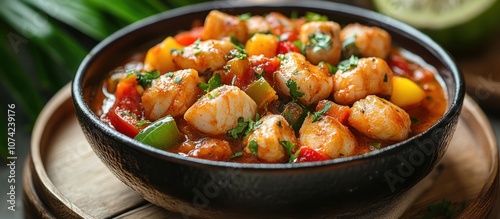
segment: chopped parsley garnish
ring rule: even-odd
[[[383,83],[384,82],[388,82],[388,76],[386,72],[384,75]]]
[[[168,72],[170,73],[166,73],[165,76],[166,77],[170,77],[170,78],[174,76],[174,73],[172,72]]]
[[[129,116],[133,118],[135,120],[137,120],[137,116],[133,113],[131,113],[131,112],[127,110],[124,110],[120,112],[120,115],[125,116]]]
[[[288,141],[280,141],[281,146],[282,145],[289,156],[289,161],[287,162],[291,163],[296,159],[300,151],[301,150],[297,150],[294,154],[293,151],[293,150],[295,146],[296,145],[292,142]]]
[[[342,61],[338,64],[337,68],[343,72],[350,70],[352,67],[356,67],[358,63],[359,59],[359,58],[355,56],[351,56],[350,58]]]
[[[260,119],[260,114],[257,113],[255,119],[255,120],[250,119],[248,122],[248,129],[244,132],[245,136],[246,136],[252,131],[256,129],[262,122]]]
[[[246,53],[242,53],[238,50],[234,50],[234,49],[229,52],[229,53],[231,56],[232,57],[240,59],[244,59],[248,56],[247,55]]]
[[[250,151],[252,151],[250,152],[256,156],[258,155],[258,144],[256,140],[251,140],[253,141],[250,141],[248,146]]]
[[[154,80],[160,77],[160,75],[159,71],[141,72],[134,71],[130,71],[130,74],[136,74],[137,76],[137,80],[140,86],[145,87],[149,86],[152,82]]]
[[[280,65],[281,65],[281,61],[289,59],[287,58],[289,57],[284,54],[278,54],[277,56],[280,61]]]
[[[373,148],[378,149],[380,149],[382,145],[382,143],[380,142],[373,142],[370,144]]]
[[[211,91],[207,93],[207,94],[209,98],[209,99],[213,99],[215,97],[219,94],[219,90],[214,89],[214,90]]]
[[[411,123],[414,124],[418,123],[419,119],[415,117],[410,117]]]
[[[141,127],[147,124],[152,123],[150,121],[145,119],[141,119],[136,125],[137,127]]]
[[[196,55],[200,53],[202,51],[199,47],[200,42],[201,42],[200,38],[198,38],[194,43],[195,47],[194,45],[194,49],[193,54]]]
[[[311,40],[308,44],[307,47],[310,48],[312,47],[313,48],[313,52],[317,52],[321,50],[329,50],[331,47],[331,37],[330,35],[319,32],[317,32],[315,33],[310,35],[307,37]]]
[[[438,218],[450,218],[452,217],[454,213],[452,209],[451,208],[451,201],[443,199],[441,203],[433,204],[429,205],[427,209],[428,210],[426,214],[425,214],[423,218],[425,219]]]
[[[356,45],[355,43],[356,39],[356,35],[349,37],[346,39],[344,41],[342,45],[342,53],[345,58],[349,57],[353,55],[355,56],[359,56],[360,54],[359,50]]]
[[[302,54],[305,54],[304,48],[303,44],[301,40],[297,40],[292,43],[300,50]]]
[[[246,55],[245,45],[238,40],[237,38],[232,35],[231,36],[230,40],[233,45],[235,48],[235,50],[231,50],[230,53],[230,57],[235,57],[239,59],[244,59],[248,57],[247,53]]]
[[[334,75],[337,71],[338,70],[337,66],[334,66],[329,63],[321,61],[318,65],[319,67],[323,68],[323,67],[325,64],[328,69],[330,73]]]
[[[291,97],[294,102],[298,102],[298,98],[302,97],[305,94],[300,92],[299,91],[300,88],[298,87],[296,82],[291,79],[288,79],[286,83],[286,85],[289,89],[290,90],[289,92]]]
[[[212,90],[223,85],[221,78],[221,76],[219,73],[215,73],[208,81],[208,83],[200,82],[198,85],[198,87],[204,91],[204,93],[208,93]]]
[[[244,48],[238,47],[235,46],[236,49],[230,51],[230,58],[237,58],[241,60],[246,58],[249,56],[245,53],[247,52],[243,49]]]
[[[245,14],[241,14],[237,16],[240,20],[245,21],[249,19],[250,17],[251,19],[252,14],[250,13],[243,13]]]
[[[171,48],[170,53],[175,53],[173,52],[178,53],[183,53],[184,51],[184,47],[183,47],[179,49],[172,49]]]
[[[312,118],[312,122],[315,122],[321,120],[321,117],[322,119],[324,113],[328,111],[331,107],[331,103],[329,102],[327,102],[324,107],[324,108],[318,111],[313,113]]]
[[[249,135],[251,131],[255,130],[262,122],[260,119],[260,115],[256,113],[256,117],[255,120],[249,119],[251,120],[246,121],[245,122],[243,117],[239,117],[238,119],[238,123],[236,127],[232,129],[227,132],[227,135],[233,138],[233,139],[237,139],[241,137]]]
[[[230,41],[233,45],[235,47],[242,49],[246,46],[238,40],[234,35],[231,35],[230,37]]]
[[[305,16],[306,20],[306,22],[317,21],[328,21],[328,17],[326,15],[322,15],[312,12],[306,12]]]
[[[174,82],[176,83],[180,83],[182,81],[182,77],[180,76],[178,76],[174,78]]]
[[[236,157],[241,157],[243,154],[244,153],[240,151],[235,153],[231,156],[231,159],[238,158]]]
[[[238,139],[245,131],[248,125],[248,122],[245,122],[243,117],[239,117],[238,119],[238,123],[236,127],[232,129],[227,132],[227,135],[233,138],[234,139]]]

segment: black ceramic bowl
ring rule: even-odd
[[[331,2],[311,1],[299,1],[260,3],[216,1],[165,12],[129,26],[112,35],[94,48],[81,64],[72,85],[72,93],[78,119],[84,132],[94,151],[117,177],[147,200],[168,210],[180,212],[185,215],[211,218],[264,216],[275,217],[319,217],[335,215],[352,216],[369,213],[376,208],[388,208],[399,195],[413,186],[429,173],[444,154],[454,132],[464,97],[464,84],[463,79],[455,63],[445,51],[429,38],[418,31],[400,22],[370,11]],[[277,11],[289,16],[293,11],[301,15],[308,11],[326,15],[331,19],[341,24],[357,22],[383,28],[391,34],[394,45],[401,47],[419,56],[437,69],[446,86],[445,91],[450,100],[444,116],[427,131],[402,142],[368,154],[320,162],[289,164],[244,164],[212,161],[186,157],[153,148],[127,137],[101,122],[89,107],[96,87],[112,69],[121,64],[135,52],[142,51],[180,30],[188,30],[195,19],[202,20],[213,8],[235,15],[249,12],[255,15]]]

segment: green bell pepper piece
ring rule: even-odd
[[[177,127],[175,120],[172,116],[168,115],[152,123],[147,127],[139,132],[134,139],[135,139],[141,142],[152,146],[159,149],[169,149],[174,147],[178,145],[183,139],[181,134]]]

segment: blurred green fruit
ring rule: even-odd
[[[453,52],[461,52],[468,51],[480,47],[486,43],[494,30],[498,30],[500,26],[500,0],[373,0],[375,10],[381,13],[402,21],[419,29],[427,34],[437,42],[447,49]]]

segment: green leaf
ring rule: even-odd
[[[310,49],[311,47],[313,48],[313,52],[317,52],[321,50],[328,50],[331,48],[331,44],[330,39],[331,41],[331,37],[330,35],[319,32],[317,32],[315,33],[310,35],[307,37],[311,40],[310,43],[307,45]]]
[[[299,91],[299,88],[296,82],[291,79],[288,79],[286,83],[286,85],[289,89],[289,93],[293,100],[293,101],[298,102],[298,98],[302,97],[305,94]]]
[[[351,56],[350,58],[342,61],[338,64],[337,68],[343,72],[350,70],[353,67],[357,67],[357,64],[359,60],[359,58],[355,56]]]
[[[292,142],[288,141],[280,141],[280,144],[283,146],[289,157],[289,163],[291,163],[296,159],[298,155],[300,150],[299,150],[294,153],[293,154],[293,149],[294,149],[296,144]]]
[[[253,141],[250,141],[248,146],[249,148],[249,149],[253,155],[258,156],[258,144],[256,140],[251,140]]]
[[[104,1],[100,0],[83,0],[87,3],[93,6],[101,9],[127,22],[128,23],[132,23],[136,21],[140,20],[146,17],[153,15],[162,11],[162,9],[156,8],[148,4],[145,4],[141,1],[134,1],[112,0],[108,0]]]
[[[292,43],[301,51],[301,53],[305,55],[306,54],[304,46],[301,40],[297,40]]]
[[[22,109],[29,118],[30,121],[34,121],[36,118],[39,112],[43,107],[43,103],[42,98],[36,94],[40,93],[35,89],[34,80],[24,71],[19,62],[15,57],[11,51],[8,44],[0,43],[0,57],[2,57],[2,63],[9,63],[0,65],[0,82],[6,89],[9,95],[19,104],[18,108]],[[2,30],[0,33],[4,36],[8,35]]]
[[[59,29],[54,29],[51,35],[45,38],[36,41],[45,52],[49,55],[52,60],[71,72],[71,75],[74,75],[84,57],[88,54],[88,50],[84,48],[81,44],[72,38],[66,33]]]
[[[227,135],[233,138],[233,139],[237,139],[244,134],[248,126],[248,122],[244,121],[244,119],[243,117],[239,117],[238,119],[238,123],[236,127],[232,129],[227,132]]]
[[[73,72],[68,71],[64,66],[62,66],[58,63],[54,63],[52,59],[46,54],[44,50],[36,46],[31,46],[33,47],[29,47],[30,53],[32,56],[34,67],[36,70],[36,76],[38,76],[38,83],[41,87],[37,87],[50,93],[54,93],[58,91],[61,87],[70,82],[73,77]]]
[[[61,1],[57,0],[24,0],[33,6],[54,18],[69,25],[70,26],[97,40],[101,40],[115,31],[118,27],[112,25],[99,9],[100,8],[94,7],[90,4],[86,4],[83,0]]]
[[[218,73],[216,73],[212,75],[212,76],[208,81],[208,83],[200,82],[198,85],[199,88],[205,91],[203,92],[205,93],[209,93],[210,91],[223,85],[221,78],[221,75]]]
[[[321,117],[322,119],[324,113],[328,111],[331,107],[331,103],[329,102],[327,102],[324,107],[324,108],[318,111],[313,113],[311,121],[314,122],[321,120]]]
[[[136,125],[138,127],[142,127],[151,123],[151,121],[145,119],[141,119]]]
[[[194,4],[204,2],[206,2],[206,0],[165,0],[162,2],[164,2],[168,5],[172,7],[179,7]]]
[[[231,156],[230,160],[231,159],[235,159],[233,158],[241,157],[243,154],[244,153],[240,151],[235,153]]]
[[[232,36],[231,35],[230,40],[231,42],[235,48],[235,50],[231,50],[230,53],[231,56],[242,60],[243,59],[247,58],[248,56],[245,49],[244,49],[245,47],[236,37]]]
[[[154,80],[160,77],[160,75],[159,71],[143,72],[132,71],[129,73],[133,74],[137,74],[137,80],[139,84],[140,85],[144,88],[148,87],[152,82]]]
[[[261,123],[262,125],[262,120],[260,120],[260,114],[257,113],[255,119],[256,120],[249,119],[248,121],[244,121],[244,120],[243,116],[238,118],[238,123],[236,127],[232,129],[227,132],[227,135],[235,139],[237,139],[244,136],[248,136],[249,135],[251,131],[255,130]]]
[[[337,66],[331,65],[330,63],[321,61],[318,65],[318,66],[322,68],[326,65],[326,66],[331,74],[334,75],[337,71],[338,70]]]
[[[360,56],[359,47],[358,49],[355,43],[356,41],[356,35],[353,36],[349,37],[343,41],[342,46],[342,53],[343,57],[347,58],[353,56]]]
[[[252,14],[250,13],[243,13],[245,14],[241,14],[237,16],[240,20],[245,21],[252,17]]]
[[[317,21],[328,21],[328,17],[325,15],[318,14],[313,12],[306,12],[305,19],[306,17],[306,22]]]
[[[165,11],[169,9],[170,9],[170,7],[166,5],[168,4],[161,2],[163,1],[157,0],[144,0],[143,3],[151,5],[149,6],[160,12]]]
[[[258,113],[257,112],[255,120],[250,119],[248,122],[248,128],[245,130],[244,135],[247,136],[249,135],[251,131],[255,130],[257,127],[261,125],[263,121],[261,120],[260,119],[260,114]]]
[[[17,34],[27,39],[29,44],[34,44],[44,50],[51,60],[61,66],[73,73],[76,72],[79,65],[87,53],[87,50],[83,46],[64,31],[51,23],[47,16],[36,11],[19,1],[9,0],[0,2],[0,15],[3,20],[14,29]]]

